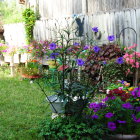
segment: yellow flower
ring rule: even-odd
[[[133,91],[134,89],[134,87],[131,87],[127,90],[129,91]]]
[[[140,99],[136,99],[136,101],[139,101]]]

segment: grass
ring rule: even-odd
[[[49,110],[48,104],[44,101],[45,97],[35,83],[31,84],[30,85],[29,80],[22,80],[22,81],[18,78],[7,77],[0,74],[0,140],[40,140],[43,138],[39,138],[38,135],[36,128],[38,127],[38,123],[44,118],[47,116],[49,116],[51,112]]]

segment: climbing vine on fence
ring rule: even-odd
[[[36,18],[34,11],[29,8],[28,8],[26,9],[25,9],[23,13],[23,17],[25,24],[26,39],[28,44],[33,40],[33,29],[35,24]]]

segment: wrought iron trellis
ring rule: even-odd
[[[134,28],[130,27],[125,27],[127,28],[123,28],[117,37],[120,41],[120,38],[123,32],[123,35],[125,31],[129,29],[130,30],[132,30],[135,34],[136,37],[135,42],[137,45],[137,35],[138,37],[136,30]],[[133,78],[133,85],[136,86],[137,86],[138,82],[138,70],[135,66],[135,71],[134,70],[135,76]],[[135,54],[135,64],[136,66],[136,53]],[[136,44],[135,51],[136,52],[137,50],[137,46]],[[124,44],[124,39],[125,39],[123,36],[123,46]]]

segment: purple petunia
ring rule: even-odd
[[[98,115],[94,115],[90,117],[93,119],[98,119]]]
[[[133,113],[132,115],[133,121],[137,123],[140,123],[140,118],[137,119],[135,115]]]
[[[135,97],[140,97],[140,88],[136,88],[130,93]]]
[[[105,61],[102,62],[104,66],[105,65],[108,63]]]
[[[109,98],[112,100],[115,100],[116,98],[117,97],[113,96]]]
[[[96,33],[99,31],[98,28],[99,27],[93,27],[92,30],[93,31]]]
[[[132,109],[133,107],[129,102],[128,103],[122,104],[122,107],[126,109]]]
[[[81,59],[77,59],[76,61],[78,66],[82,66],[86,63]]]
[[[56,59],[56,56],[60,55],[58,54],[60,53],[51,53],[50,56],[51,59]]]
[[[100,110],[101,108],[105,108],[106,107],[105,103],[90,103],[89,106],[90,109],[93,109],[94,112],[96,112]]]
[[[104,102],[105,102],[109,100],[109,98],[107,97],[101,100]]]
[[[101,102],[102,103],[98,103],[98,104],[100,107],[101,108],[105,108],[106,106],[106,104]]]
[[[77,46],[81,45],[80,44],[76,42],[72,45]]]
[[[123,57],[118,57],[120,58],[117,58],[116,62],[119,64],[123,64],[124,62]]]
[[[123,84],[126,82],[123,80],[122,79],[120,83]]]
[[[98,53],[99,52],[101,48],[97,46],[94,46],[93,49],[95,53]]]
[[[118,120],[117,122],[121,124],[125,124],[126,122],[127,121]]]
[[[138,112],[140,112],[140,105],[139,107],[135,107],[135,110]]]
[[[109,37],[108,35],[108,40],[110,41],[114,41],[115,37],[114,35],[110,35]]]
[[[108,113],[106,113],[105,117],[108,118],[110,118],[114,116],[114,114],[110,112]]]
[[[100,108],[100,105],[97,103],[90,103],[89,106],[90,109],[95,109]]]
[[[89,47],[90,46],[86,45],[82,48],[85,50],[89,49]]]
[[[56,48],[56,44],[55,43],[51,43],[50,45],[49,43],[50,50],[55,50]]]
[[[113,131],[116,129],[116,124],[113,122],[108,122],[108,128]]]

